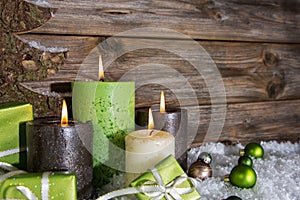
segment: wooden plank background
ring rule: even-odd
[[[34,31],[36,33],[42,33],[80,35],[101,35],[110,36],[120,32],[140,27],[162,27],[172,29],[187,35],[195,39],[222,40],[233,40],[287,42],[299,42],[299,16],[300,2],[296,0],[287,1],[283,0],[278,1],[272,0],[255,1],[239,0],[205,0],[195,1],[191,0],[179,1],[166,0],[162,1],[116,1],[118,2],[102,1],[96,2],[92,0],[83,1],[79,0],[66,1],[48,0],[50,4],[58,9],[55,17],[51,19],[43,26]],[[29,2],[36,2],[33,0],[29,0]]]
[[[56,0],[46,0],[44,5],[56,8],[56,13],[51,8],[52,17],[41,26],[30,30],[17,30],[14,36],[17,40],[27,44],[34,42],[42,47],[58,47],[66,50],[64,64],[44,77],[36,80],[24,81],[19,82],[20,87],[34,94],[53,97],[57,101],[62,97],[71,97],[70,89],[65,85],[75,80],[82,63],[88,55],[98,44],[123,31],[146,27],[168,28],[192,38],[207,51],[222,76],[226,93],[226,115],[225,124],[221,135],[206,135],[209,123],[218,123],[217,117],[212,121],[211,95],[204,79],[192,65],[181,57],[172,53],[158,49],[142,49],[126,53],[114,61],[105,72],[107,80],[117,80],[129,71],[139,66],[154,63],[164,65],[176,70],[184,76],[195,92],[198,102],[192,100],[184,82],[168,77],[177,74],[172,74],[164,67],[146,76],[147,70],[138,72],[140,76],[134,77],[137,82],[148,81],[153,83],[157,81],[167,84],[171,81],[176,90],[176,94],[159,84],[148,84],[136,89],[136,108],[146,107],[159,103],[159,92],[164,88],[168,105],[182,106],[200,113],[200,118],[191,116],[189,121],[190,125],[200,124],[197,134],[193,134],[189,139],[195,147],[205,141],[221,141],[244,142],[266,140],[288,140],[299,141],[300,119],[300,5],[300,0],[286,1],[282,0],[242,1],[231,0],[169,1],[120,1],[116,2],[87,0],[83,1],[75,0],[62,1]],[[125,48],[128,43],[160,43],[164,40],[166,45],[172,45],[172,41],[180,41],[185,46],[185,39],[174,35],[159,35],[154,38],[151,32],[118,39],[118,48]],[[114,46],[110,46],[104,51],[108,55],[115,53]],[[185,52],[192,61],[199,58],[191,52]],[[54,108],[46,114],[55,114],[55,106],[48,102],[49,106]],[[219,93],[214,103],[223,104],[222,99],[218,100]],[[53,89],[53,85],[61,83],[60,87]],[[42,112],[35,112],[36,116],[43,116]],[[35,3],[35,0],[27,0],[27,2]],[[50,58],[55,61],[55,56]]]

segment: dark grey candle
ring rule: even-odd
[[[77,178],[77,189],[78,199],[88,199],[92,193],[93,166],[92,161],[92,152],[93,130],[92,122],[82,123],[69,121],[67,126],[60,126],[60,119],[52,118],[41,118],[28,122],[27,121],[26,130],[27,152],[27,166],[29,172],[58,171],[66,171],[70,173],[75,173]]]
[[[175,137],[175,156],[178,161],[182,167],[186,171],[187,169],[187,136],[188,138],[187,131],[187,122],[188,118],[186,109],[176,108],[167,108],[166,112],[161,113],[158,106],[152,106],[152,110],[154,122],[154,128],[157,130],[162,130],[167,132],[171,134]],[[136,110],[136,120],[135,118],[136,125],[136,129],[147,129],[148,109],[141,108]]]
[[[187,168],[187,136],[188,138],[187,131],[187,111],[186,109],[176,108],[169,108],[165,110],[167,111],[162,113],[158,110],[153,110],[154,128],[158,130],[162,130],[167,132],[171,134],[175,137],[175,156],[178,161],[182,167],[186,172]]]

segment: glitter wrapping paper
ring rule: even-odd
[[[8,150],[17,148],[26,147],[25,134],[25,122],[33,119],[33,110],[32,105],[28,104],[14,103],[4,104],[0,105],[0,152]],[[0,158],[0,161],[9,163],[15,165],[21,169],[26,169],[26,154],[24,150],[24,152],[11,155]]]
[[[122,172],[125,168],[124,152],[123,150],[125,146],[124,141],[126,134],[134,130],[134,117],[135,95],[134,97],[135,86],[134,82],[74,82],[72,86],[72,103],[74,119],[83,122],[90,120],[93,122],[94,130],[93,155],[94,177],[94,186],[99,187],[109,182],[107,179],[117,172],[116,168]]]
[[[177,161],[174,157],[174,156],[170,155],[157,164],[155,167],[158,171],[162,179],[164,184],[168,184],[169,183],[179,176],[185,174],[185,173]],[[134,187],[142,185],[145,182],[149,180],[151,181],[155,181],[155,179],[152,173],[150,172],[145,172],[140,176],[133,181],[131,182],[130,186]],[[181,195],[182,199],[185,200],[195,200],[200,198],[200,195],[196,189],[194,189],[194,191],[190,193]],[[186,180],[178,186],[178,188],[182,188],[193,187],[193,184],[189,181],[191,180]],[[146,200],[150,199],[150,198],[143,194],[137,194],[137,197],[142,200]]]
[[[5,199],[6,196],[9,199],[27,199],[23,194],[16,189],[12,189],[8,190],[11,186],[25,186],[29,188],[40,200],[41,198],[41,187],[42,173],[32,173],[28,174],[24,174],[16,175],[5,180],[4,182],[0,183],[0,199]],[[76,179],[75,175],[71,174],[55,173],[51,173],[49,177],[49,199],[54,200],[77,200],[76,189]]]

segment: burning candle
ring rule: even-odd
[[[40,118],[26,123],[27,156],[27,167],[29,172],[60,171],[65,171],[68,173],[72,173],[76,174],[77,180],[77,187],[78,199],[88,199],[92,193],[92,181],[93,177],[92,170],[92,152],[93,128],[91,122],[83,123],[75,122],[77,121],[68,120],[66,104],[64,100],[63,104],[62,115],[61,119],[57,118]]]
[[[168,132],[174,136],[175,138],[175,145],[176,147],[175,152],[175,156],[178,161],[183,169],[187,171],[187,117],[187,110],[185,109],[170,107],[166,110],[164,93],[162,90],[160,97],[160,109],[158,110],[153,110],[153,115],[155,127],[155,129],[162,130]]]
[[[128,185],[130,182],[148,169],[151,168],[160,161],[171,154],[174,155],[175,153],[175,145],[174,141],[175,141],[173,136],[167,132],[158,130],[154,130],[154,125],[151,108],[150,110],[149,108],[148,129],[144,130],[140,130],[129,133],[125,138],[126,152],[126,184]]]
[[[124,141],[126,134],[134,130],[134,103],[135,99],[134,95],[135,89],[135,82],[110,82],[104,81],[104,71],[101,56],[99,56],[99,74],[98,81],[82,82],[77,81],[73,83],[72,94],[72,106],[74,119],[84,122],[91,120],[94,126],[93,158],[94,174],[94,185],[97,187],[101,187],[108,181],[111,176],[119,170],[125,170],[124,150],[125,146]]]
[[[182,168],[186,171],[187,169],[187,130],[187,110],[179,108],[171,107],[166,108],[164,92],[162,90],[160,97],[160,107],[152,106],[153,110],[153,114],[155,129],[165,131],[171,134],[175,137],[175,156]],[[144,108],[136,110],[136,117],[135,121],[137,125],[137,130],[145,126],[146,120],[145,120],[148,116],[148,115]]]

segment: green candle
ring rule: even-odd
[[[135,98],[134,94],[135,90],[135,82],[74,82],[72,88],[72,106],[74,119],[82,122],[91,121],[93,122],[94,129],[93,150],[94,183],[97,188],[108,182],[108,178],[118,171],[125,169],[125,159],[124,161],[125,154],[124,150],[125,146],[124,139],[127,133],[132,132],[135,126],[134,121],[134,105]],[[103,81],[103,76],[98,78]]]
[[[9,163],[15,165],[20,168],[24,169],[26,165],[25,142],[25,123],[33,119],[33,110],[32,105],[28,104],[14,103],[10,103],[8,104],[4,104],[0,105],[0,161]],[[18,153],[19,149],[24,151],[22,153]]]

